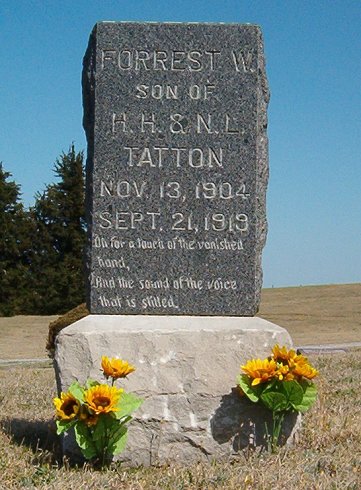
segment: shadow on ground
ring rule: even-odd
[[[54,420],[34,420],[30,421],[25,419],[17,418],[7,418],[0,421],[0,429],[11,438],[13,443],[20,445],[24,445],[31,449],[35,457],[33,463],[42,463],[47,462],[52,464],[61,462],[62,457],[61,450],[60,440],[56,433],[56,426]]]

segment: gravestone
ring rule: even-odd
[[[103,22],[95,25],[84,61],[84,124],[88,141],[87,180],[87,203],[90,246],[88,260],[89,272],[88,309],[95,314],[220,315],[253,316],[258,310],[262,280],[261,255],[266,236],[265,196],[268,177],[266,110],[269,97],[264,67],[263,47],[260,29],[254,25],[127,23]]]
[[[125,389],[146,398],[130,425],[127,449],[119,458],[131,466],[174,462],[187,464],[201,460],[228,459],[250,444],[255,446],[264,444],[264,413],[240,397],[234,383],[241,364],[251,358],[268,356],[274,343],[291,347],[292,342],[286,330],[254,315],[258,309],[262,279],[261,254],[266,238],[265,196],[268,177],[267,126],[266,110],[269,97],[264,65],[262,36],[259,27],[249,25],[129,23],[102,22],[96,25],[91,35],[83,69],[84,123],[88,141],[87,178],[87,207],[89,231],[88,264],[88,306],[91,314],[61,331],[56,339],[55,362],[58,391],[66,391],[75,378],[82,384],[89,377],[100,380],[99,363],[102,355],[127,359],[137,370],[127,379]],[[74,448],[72,436],[65,436],[63,449],[72,455]]]

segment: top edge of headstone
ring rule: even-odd
[[[115,24],[134,25],[132,24],[141,25],[183,25],[218,26],[234,26],[251,27],[261,29],[261,27],[259,24],[247,23],[239,23],[217,22],[198,22],[186,21],[182,22],[178,21],[166,21],[162,22],[156,21],[115,21],[106,20],[102,21],[98,21],[94,26],[94,28],[100,25],[109,24]]]

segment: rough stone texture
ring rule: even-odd
[[[88,307],[91,313],[105,314],[212,315],[252,316],[258,311],[262,279],[261,254],[266,238],[265,194],[268,179],[267,116],[266,112],[269,95],[265,73],[262,36],[259,26],[230,24],[132,23],[103,22],[96,25],[90,39],[83,70],[84,124],[88,141],[87,176],[87,206],[89,229],[89,264]]]
[[[267,356],[275,343],[291,346],[291,340],[286,330],[260,318],[133,316],[89,315],[61,331],[57,338],[55,362],[59,391],[65,391],[76,378],[83,384],[88,377],[101,380],[100,361],[102,355],[119,356],[136,365],[137,369],[122,385],[125,389],[145,398],[145,402],[136,414],[130,426],[129,440],[126,452],[121,455],[122,461],[132,466],[171,462],[186,463],[217,459],[227,459],[248,445],[262,445],[264,441],[264,422],[268,415],[246,399],[239,396],[235,380],[240,370],[240,365],[250,358]],[[64,442],[65,451],[74,452],[74,441],[68,435]],[[285,434],[288,438],[296,420],[290,419]]]

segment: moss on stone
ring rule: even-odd
[[[50,357],[54,357],[55,347],[55,341],[58,334],[62,329],[68,326],[86,316],[90,314],[87,308],[85,302],[61,316],[56,320],[50,323],[49,326],[48,337],[47,341],[46,348]]]

